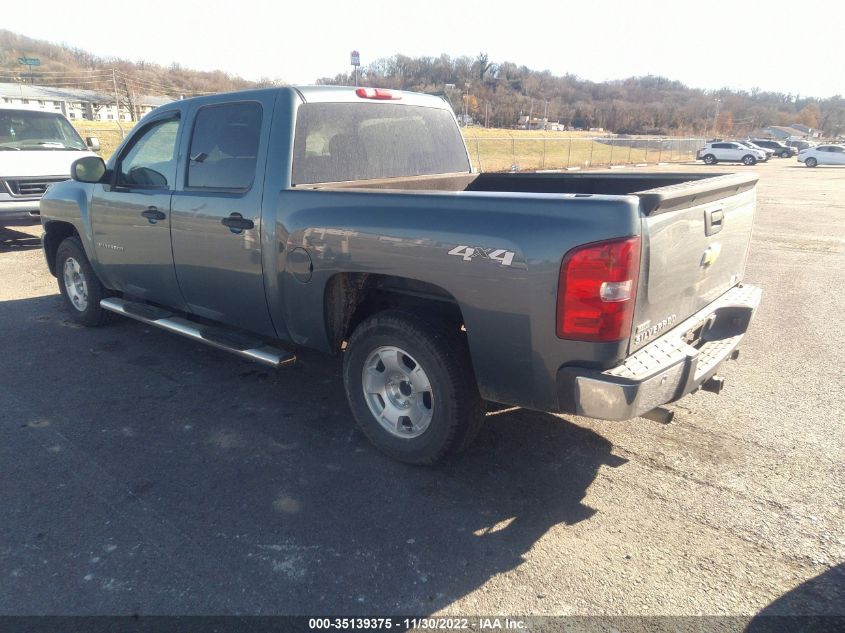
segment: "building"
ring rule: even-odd
[[[820,138],[821,134],[821,130],[816,130],[800,124],[793,124],[789,126],[769,126],[759,131],[755,136],[768,137],[779,140],[798,139],[805,139]]]
[[[533,117],[529,120],[529,115],[520,115],[515,129],[545,130],[548,131],[562,131],[566,129],[564,124],[557,122],[550,122],[547,118]]]
[[[0,103],[11,105],[26,105],[48,111],[60,112],[72,120],[108,121],[112,120],[131,121],[132,117],[125,101],[118,107],[115,103],[114,93],[89,90],[32,85],[20,83],[0,83]],[[135,120],[138,120],[156,107],[171,102],[173,98],[165,96],[135,95]]]

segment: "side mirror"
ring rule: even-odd
[[[106,172],[106,166],[104,161],[99,156],[88,156],[76,160],[72,163],[71,170],[71,177],[77,181],[87,183],[96,183],[100,182]]]
[[[86,144],[92,151],[96,152],[100,150],[101,146],[98,138],[96,137],[86,137]]]

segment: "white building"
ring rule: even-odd
[[[0,103],[12,105],[23,104],[49,111],[60,112],[72,120],[108,121],[112,120],[131,121],[132,117],[125,103],[121,104],[119,112],[115,102],[115,97],[113,93],[88,90],[32,85],[20,83],[0,83]],[[175,100],[165,96],[135,95],[136,121],[156,107]]]

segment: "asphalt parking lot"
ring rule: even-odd
[[[0,523],[0,614],[723,614],[751,616],[760,613],[845,614],[845,327],[845,168],[807,169],[788,159],[754,167],[761,177],[756,223],[746,280],[764,287],[764,300],[737,362],[726,365],[726,390],[719,396],[700,392],[675,405],[675,423],[665,426],[643,419],[617,423],[509,409],[491,414],[478,442],[463,457],[435,468],[413,468],[383,458],[354,427],[343,393],[339,360],[305,352],[295,366],[275,372],[128,320],[95,330],[75,326],[67,317],[38,245],[39,225],[0,228]],[[660,170],[747,169],[688,165]]]

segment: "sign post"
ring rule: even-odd
[[[351,61],[351,65],[353,66],[355,78],[355,86],[358,87],[358,69],[360,65],[360,54],[357,50],[353,50],[350,55]]]
[[[28,66],[30,74],[30,82],[34,84],[34,76],[32,70],[34,66],[40,66],[41,62],[39,58],[21,57],[18,60],[19,64]]]

